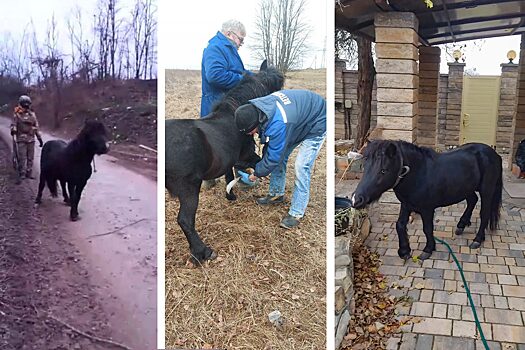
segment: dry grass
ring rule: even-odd
[[[268,182],[264,181],[255,189],[242,190],[236,186],[238,201],[231,203],[224,198],[224,181],[213,189],[201,192],[196,226],[202,237],[219,255],[218,259],[201,268],[194,268],[186,264],[189,254],[187,241],[176,222],[179,201],[166,196],[166,346],[175,348],[264,349],[320,349],[325,347],[326,289],[325,225],[326,189],[326,157],[324,149],[317,161],[312,181],[310,203],[299,230],[286,231],[278,227],[279,221],[287,212],[289,203],[270,208],[258,207],[253,199],[266,193]],[[166,116],[173,118],[197,118],[200,102],[200,72],[176,70],[166,73]],[[309,71],[290,73],[286,88],[309,88],[325,96],[325,71]],[[277,329],[269,323],[267,314],[278,309],[286,320],[283,329]],[[294,153],[290,160],[287,194],[290,199],[293,186]]]

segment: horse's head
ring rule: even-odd
[[[79,135],[79,139],[83,139],[82,140],[93,153],[100,155],[109,152],[109,139],[107,131],[104,125],[100,121],[94,120],[86,120],[84,126]]]
[[[360,209],[373,202],[378,200],[383,193],[394,187],[403,171],[402,165],[402,157],[398,146],[395,141],[383,140],[371,141],[367,146],[364,151],[363,157],[364,161],[364,172],[361,180],[352,196],[352,203],[353,207]]]
[[[280,72],[274,67],[268,65],[266,60],[264,60],[260,67],[259,71],[256,75],[256,79],[264,85],[268,91],[268,94],[282,89],[284,85],[284,79],[285,81],[284,75]]]

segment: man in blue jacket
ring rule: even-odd
[[[200,114],[201,118],[207,116],[211,111],[213,104],[222,98],[225,93],[239,83],[246,71],[239,55],[238,50],[243,44],[246,33],[244,25],[240,22],[236,20],[229,20],[222,25],[222,29],[209,41],[208,46],[204,49],[201,66],[202,88],[201,110]]]
[[[299,145],[299,149],[295,163],[295,183],[290,208],[287,216],[281,220],[280,226],[289,229],[299,225],[299,221],[304,215],[309,199],[311,173],[314,163],[326,137],[326,101],[319,95],[307,90],[281,90],[264,97],[253,99],[236,110],[235,115],[236,126],[241,132],[252,135],[258,132],[261,143],[265,144],[262,160],[256,165],[254,174],[250,175],[250,180],[254,181],[259,177],[265,177],[271,173],[269,192],[267,196],[257,199],[257,204],[264,205],[282,203],[284,199],[287,161],[292,151]]]

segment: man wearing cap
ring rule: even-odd
[[[281,220],[280,227],[290,229],[298,226],[300,220],[304,215],[309,199],[311,173],[314,163],[326,137],[326,101],[319,95],[307,90],[281,90],[264,97],[253,99],[236,110],[235,115],[236,126],[241,132],[251,135],[258,133],[261,141],[264,145],[263,159],[256,165],[254,174],[250,175],[250,180],[254,181],[259,177],[265,177],[271,173],[269,192],[267,196],[257,199],[256,202],[261,205],[277,204],[284,202],[284,197],[286,177],[286,167],[289,156],[295,148],[299,147],[295,164],[295,181],[291,204],[288,215]]]

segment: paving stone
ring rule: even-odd
[[[423,302],[432,302],[433,294],[434,291],[432,290],[422,290],[421,293],[420,298],[419,300]]]
[[[507,297],[499,296],[494,296],[494,303],[496,308],[503,309],[508,309],[509,307],[507,299]]]
[[[514,310],[525,311],[525,294],[524,296],[519,298],[517,297],[508,297],[508,308]]]
[[[489,323],[480,323],[481,325],[482,330],[486,340],[491,340],[493,339],[492,332],[492,325]],[[479,338],[480,336],[478,329],[476,328],[477,335],[476,338]]]
[[[502,350],[501,347],[500,343],[495,342],[491,341],[487,341],[487,343],[489,347],[490,350]],[[481,340],[476,340],[476,350],[487,350]]]
[[[467,263],[463,263],[463,270],[466,271],[475,272],[479,272],[480,270],[480,264],[476,263],[471,263],[465,262]]]
[[[429,318],[424,318],[421,322],[414,324],[413,328],[413,332],[418,333],[430,334],[439,335],[451,335],[452,321],[447,319]]]
[[[508,343],[502,343],[503,350],[518,350],[517,346],[516,344]]]
[[[439,269],[425,269],[424,273],[424,277],[427,278],[439,279],[443,279],[444,271],[445,270]]]
[[[512,275],[516,275],[525,276],[525,267],[511,266],[510,267],[510,272]]]
[[[497,274],[488,273],[485,276],[486,281],[487,283],[498,284]]]
[[[453,337],[435,336],[434,339],[434,345],[432,350],[475,350],[475,343],[474,339],[470,339]]]
[[[460,320],[461,318],[461,306],[459,305],[448,305],[448,309],[447,316],[448,319],[453,319]]]
[[[455,275],[455,271],[449,270],[445,270],[444,273],[444,278],[448,280],[453,280]]]
[[[501,296],[502,294],[502,289],[500,285],[496,284],[489,284],[490,294],[492,295],[496,295]],[[503,287],[508,287],[506,286],[505,286]]]
[[[525,287],[523,286],[517,286],[503,285],[502,287],[503,291],[503,295],[508,296],[517,297],[521,297],[525,296]]]
[[[496,250],[492,248],[483,248],[482,246],[481,250],[481,254],[483,255],[490,256],[496,256]]]
[[[477,262],[480,264],[487,264],[488,262],[488,261],[487,257],[482,255],[478,255],[477,258]]]
[[[485,273],[477,272],[464,272],[465,279],[469,282],[485,283],[486,281],[486,277]],[[459,271],[455,271],[455,280],[460,281],[462,281],[461,275]]]
[[[508,267],[504,265],[492,265],[486,264],[488,265],[483,264],[485,265],[480,265],[480,268],[481,272],[488,273],[494,273],[505,274],[509,274],[509,267]]]
[[[417,337],[417,340],[415,350],[427,350],[432,349],[433,340],[434,336],[426,334],[422,334]]]
[[[414,350],[416,347],[417,335],[412,333],[406,333],[402,335],[401,343],[399,349],[400,350]]]
[[[494,323],[514,325],[523,325],[521,314],[519,311],[507,310],[498,309],[490,308],[485,308],[484,310],[485,322]]]
[[[397,350],[400,342],[401,342],[401,338],[397,337],[390,337],[387,342],[386,346],[386,350]]]
[[[413,302],[412,305],[410,312],[410,315],[421,316],[428,316],[428,317],[432,316],[433,310],[433,306],[434,304],[426,302]]]
[[[512,275],[498,275],[498,280],[499,284],[516,285],[517,285],[517,281],[516,276]],[[511,272],[512,274],[512,269]]]
[[[446,318],[447,316],[447,305],[443,304],[434,304],[433,309],[433,315],[431,315],[435,318]]]
[[[493,336],[494,340],[499,341],[503,341],[517,343],[521,343],[525,344],[525,335],[524,328],[519,326],[503,325],[497,324],[493,324],[492,328],[493,332]]]
[[[433,301],[437,303],[453,304],[460,305],[467,305],[467,294],[465,293],[459,292],[449,293],[445,291],[439,291],[439,290],[434,292],[434,294]]]
[[[457,291],[457,281],[451,280],[445,280],[444,289],[445,291],[450,292],[452,291],[453,292]]]
[[[488,295],[481,295],[481,306],[485,308],[486,307],[490,307],[494,308],[494,296]]]
[[[472,308],[469,306],[462,306],[462,314],[461,319],[465,321],[474,321],[474,317],[472,312]],[[476,307],[476,310],[479,321],[482,322],[484,321],[484,309],[480,307]]]
[[[452,270],[457,268],[457,267],[454,262],[452,262],[441,260],[435,260],[434,263],[434,268],[437,269],[447,269]]]
[[[485,283],[478,283],[472,282],[474,283],[469,283],[469,288],[471,292],[471,293],[480,294],[489,294],[489,284]]]
[[[516,262],[515,258],[510,258],[506,257],[505,260],[505,264],[508,266],[516,266]]]
[[[525,276],[517,276],[517,281],[518,285],[523,286],[525,286]]]
[[[473,322],[462,321],[458,321],[454,320],[453,323],[452,330],[454,338],[455,337],[462,337],[475,338],[476,334],[476,324]]]

